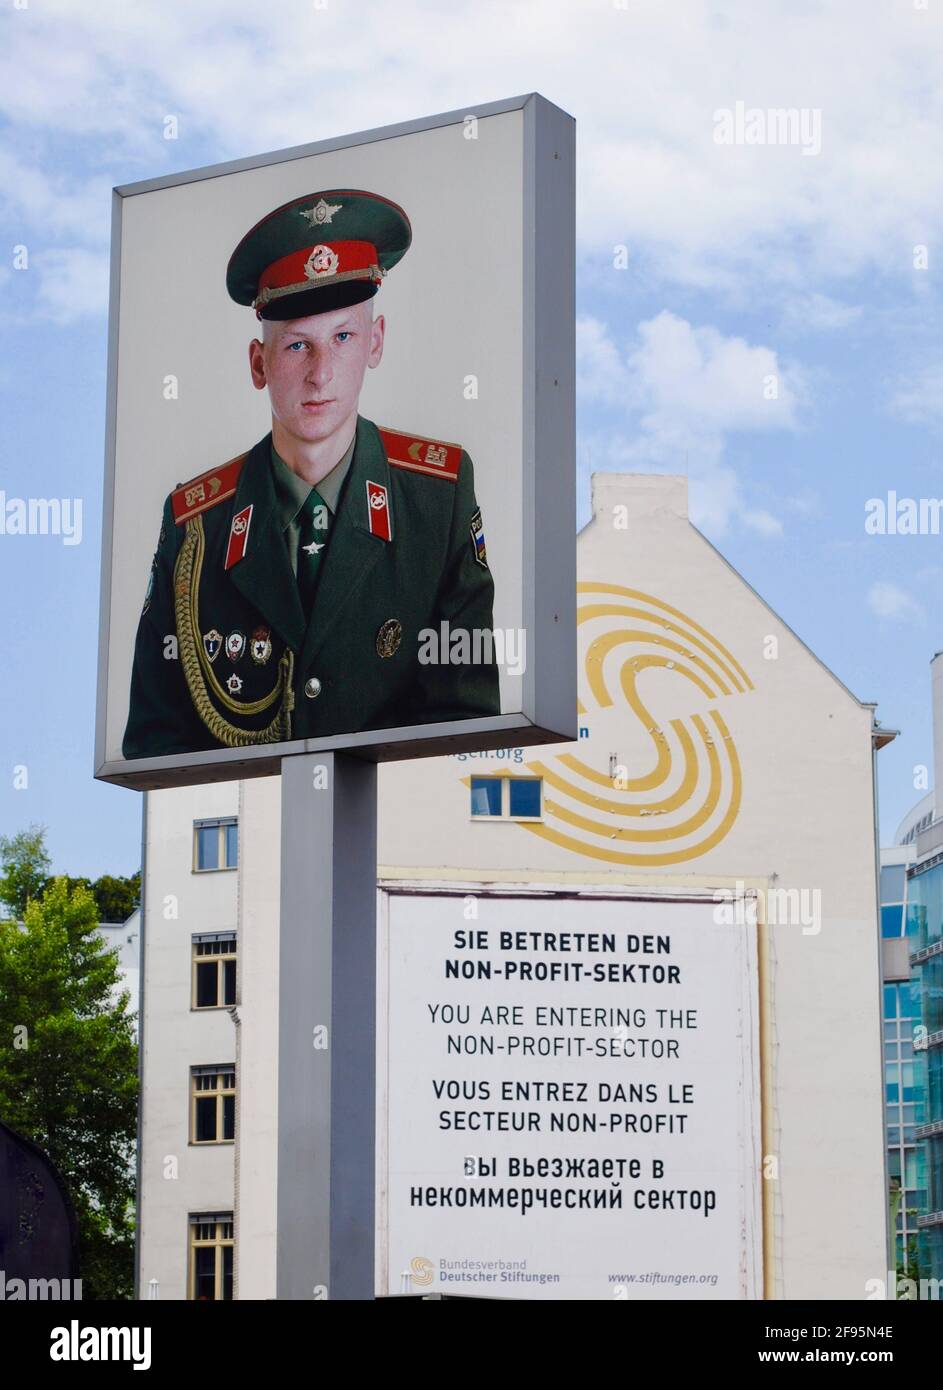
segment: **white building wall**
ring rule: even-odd
[[[716,697],[716,661],[707,658],[712,691],[702,692],[678,670],[706,655],[684,638],[685,654],[665,650],[675,667],[641,665],[658,644],[646,639],[595,658],[588,641],[620,625],[676,640],[671,628],[627,615],[581,625],[581,722],[590,736],[574,745],[525,750],[520,766],[501,759],[452,757],[385,766],[381,774],[380,870],[495,870],[535,879],[555,869],[631,881],[633,875],[654,873],[666,884],[679,875],[768,879],[772,887],[805,891],[808,905],[821,900],[821,930],[804,932],[801,923],[772,926],[768,1008],[772,1057],[771,1134],[780,1177],[772,1186],[775,1241],[771,1264],[772,1288],[778,1298],[863,1298],[867,1278],[881,1278],[886,1264],[879,953],[871,746],[872,712],[846,690],[687,521],[684,479],[595,475],[593,520],[578,538],[579,585],[624,586],[648,597],[615,596],[619,604],[658,614],[648,600],[679,610],[689,635],[704,629],[742,665],[753,687]],[[574,755],[604,774],[613,754],[634,773],[653,761],[652,730],[712,709],[719,710],[731,737],[713,739],[721,762],[717,808],[699,831],[670,839],[672,828],[703,803],[710,781],[706,749],[699,749],[696,787],[676,812],[630,821],[548,787],[545,800],[591,820],[612,822],[612,831],[588,832],[551,813],[540,828],[471,820],[466,779],[471,773],[541,771],[578,783],[558,755]],[[635,675],[651,721],[635,716],[619,686],[623,656],[640,662]],[[593,700],[588,685],[594,661],[604,663],[610,707]],[[630,837],[641,828],[663,837],[648,846]],[[733,746],[740,769],[740,806],[729,754]],[[733,810],[731,826],[710,845],[711,834]],[[603,598],[582,589],[579,609]],[[600,787],[603,803],[614,796]]]
[[[380,767],[379,876],[460,877],[465,873],[545,880],[557,873],[622,883],[757,880],[804,894],[802,919],[769,927],[769,977],[763,1002],[770,1047],[768,1138],[779,1176],[770,1185],[772,1247],[768,1253],[768,1289],[775,1298],[863,1298],[866,1279],[882,1277],[886,1268],[882,1052],[870,707],[858,703],[687,520],[685,479],[598,474],[594,480],[594,519],[578,538],[579,583],[603,586],[600,594],[582,589],[579,603],[636,606],[644,615],[589,618],[581,625],[581,724],[588,734],[577,743],[520,751],[520,761],[484,755],[388,764]],[[243,783],[241,798],[239,1197],[237,1273],[240,1297],[274,1297],[277,912],[279,861],[278,778]],[[541,826],[471,820],[468,784],[470,774],[540,772],[546,779],[545,813]],[[606,811],[614,793],[597,784],[598,805],[586,799],[587,779],[559,760],[573,757],[605,777],[614,758],[634,775],[652,765],[660,730],[675,752],[672,775],[649,801],[674,793],[676,806],[665,814],[640,815],[647,796],[628,793],[625,811]],[[646,635],[602,657],[591,647],[621,623]],[[175,852],[155,829],[150,838],[168,866],[190,828],[168,814],[166,833],[179,837]],[[634,681],[645,708],[632,710],[621,676]],[[235,786],[206,788],[203,795],[235,802]],[[695,749],[683,786],[682,731]],[[604,673],[603,699],[591,691],[595,664]],[[605,824],[598,832],[573,825],[572,816]],[[166,1260],[182,1247],[168,1230]],[[154,1011],[172,1006],[166,983]],[[681,652],[659,645],[658,638],[680,642]],[[174,1094],[163,1061],[164,1095]],[[614,593],[613,585],[638,592],[635,597]],[[151,803],[181,794],[151,794]],[[701,819],[687,834],[677,827]]]
[[[139,1252],[140,1297],[147,1297],[150,1280],[158,1279],[160,1299],[184,1299],[187,1295],[188,1221],[189,1213],[231,1211],[234,1203],[234,1145],[193,1146],[189,1142],[190,1067],[235,1061],[235,1028],[228,1010],[190,1011],[192,935],[237,928],[237,871],[193,873],[193,820],[237,815],[239,785],[227,783],[153,793],[147,795],[143,951],[145,982],[142,1039],[144,1081],[141,1100],[141,1190]]]

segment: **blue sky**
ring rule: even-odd
[[[880,755],[883,841],[915,800],[914,766],[931,763],[928,660],[943,643],[939,613],[943,536],[868,536],[864,504],[873,496],[942,497],[943,346],[936,285],[943,203],[943,92],[938,84],[941,8],[911,0],[704,3],[678,0],[443,4],[220,0],[189,6],[20,0],[0,17],[0,322],[0,486],[8,497],[79,497],[84,507],[81,545],[50,537],[0,536],[0,579],[6,610],[0,834],[44,822],[57,871],[131,873],[139,864],[140,798],[92,780],[104,419],[110,190],[113,185],[537,90],[578,119],[578,324],[580,508],[587,519],[589,469],[688,472],[693,519],[757,590],[860,699],[878,701],[877,717],[903,735]],[[821,150],[806,154],[801,143],[719,144],[717,116],[743,102],[746,109],[795,108],[818,122]],[[778,396],[766,400],[757,383],[774,375]],[[28,248],[28,268],[14,269],[15,246]],[[177,117],[178,138],[165,140],[166,117]],[[24,767],[29,787],[14,790],[14,769]],[[154,544],[146,516],[141,545]]]

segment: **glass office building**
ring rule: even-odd
[[[913,948],[911,934],[916,928],[916,918],[909,901],[911,887],[906,872],[915,855],[911,848],[882,849],[881,860],[881,915],[883,966],[883,1039],[885,1074],[885,1109],[889,1197],[894,1265],[900,1277],[920,1278],[920,1219],[926,1209],[925,1161],[917,1134],[925,1116],[922,1076],[914,1045],[920,1042],[920,1002],[917,981],[911,977],[910,953]]]
[[[943,821],[930,828],[937,830],[940,843],[908,870],[907,883],[908,902],[907,917],[915,1005],[919,1012],[919,1026],[914,1054],[916,1088],[920,1096],[914,1136],[918,1144],[918,1172],[924,1176],[926,1199],[918,1218],[920,1276],[943,1281]]]

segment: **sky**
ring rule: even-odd
[[[140,795],[92,780],[104,443],[109,242],[112,186],[537,91],[577,119],[578,492],[581,522],[588,520],[591,470],[688,473],[692,520],[852,692],[902,735],[879,755],[882,843],[921,794],[919,768],[932,765],[929,660],[943,644],[941,535],[868,533],[869,499],[942,497],[943,339],[937,285],[943,215],[943,7],[938,0],[742,0],[725,4],[686,0],[476,0],[475,5],[347,0],[200,0],[175,6],[148,0],[9,0],[0,19],[0,487],[6,497],[80,498],[82,537],[0,535],[0,578],[6,633],[0,751],[0,835],[43,823],[55,872],[131,874],[140,864]],[[778,131],[765,112],[795,110],[795,125]],[[151,517],[141,517],[142,546],[153,546]]]

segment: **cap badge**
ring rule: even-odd
[[[342,205],[330,205],[322,197],[311,209],[300,210],[300,215],[306,219],[313,226],[329,224],[336,213],[341,210]]]
[[[307,278],[315,279],[336,273],[338,265],[338,255],[328,246],[320,244],[312,248],[304,267],[304,272]]]

